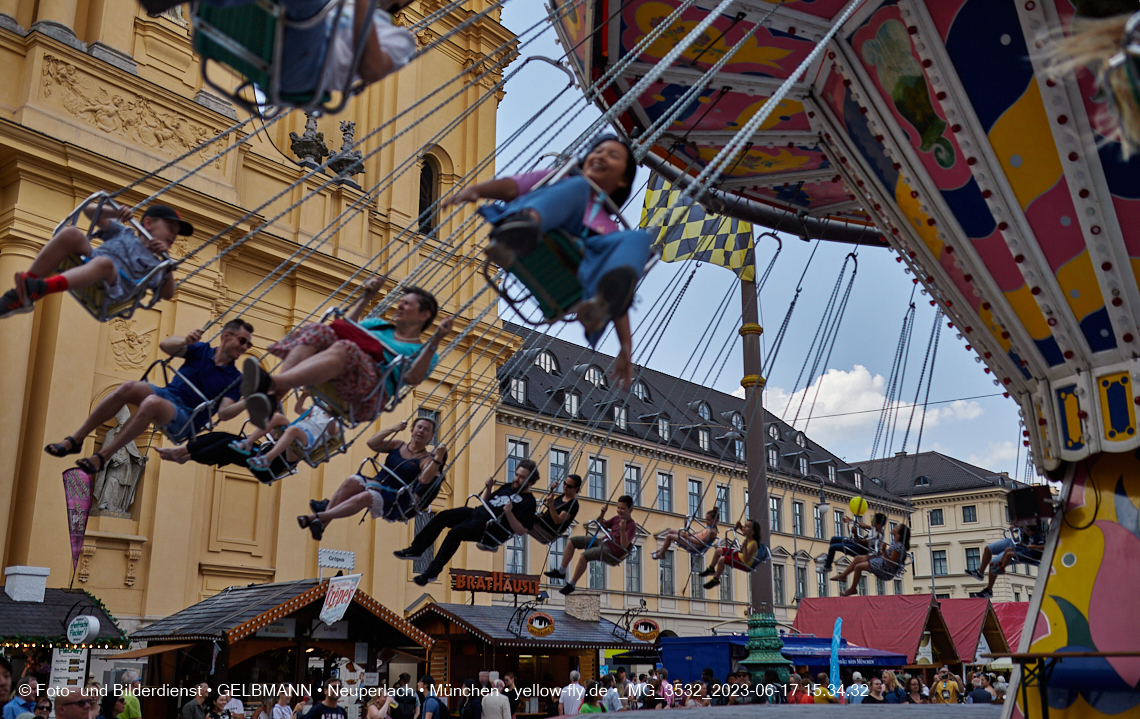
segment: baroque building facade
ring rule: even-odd
[[[439,257],[441,244],[468,212],[421,235],[415,220],[425,205],[470,171],[486,180],[493,177],[498,73],[471,84],[489,56],[499,58],[514,42],[495,10],[449,37],[436,48],[351,101],[343,113],[315,123],[335,150],[341,121],[354,121],[359,139],[454,77],[442,97],[461,91],[437,112],[429,102],[384,128],[361,146],[366,155],[360,187],[371,188],[403,164],[405,172],[370,195],[349,183],[328,183],[325,175],[303,179],[305,169],[288,153],[290,133],[303,134],[306,118],[297,111],[249,139],[259,120],[234,134],[249,141],[211,162],[210,151],[196,151],[161,177],[174,179],[194,164],[207,164],[161,197],[195,226],[196,234],[175,243],[171,257],[187,260],[175,275],[182,283],[174,300],[100,325],[66,294],[47,297],[32,314],[4,319],[0,359],[0,557],[5,565],[49,567],[49,586],[84,588],[104,601],[126,632],[182,609],[231,586],[317,576],[317,545],[295,522],[311,497],[326,497],[370,455],[362,440],[331,461],[268,486],[241,468],[162,463],[152,450],[167,443],[160,434],[141,436],[115,474],[97,479],[96,502],[73,574],[61,473],[73,460],[47,456],[42,447],[67,435],[118,383],[138,378],[159,355],[159,340],[233,317],[235,306],[254,327],[255,356],[311,314],[339,301],[361,267],[381,275],[389,289],[430,256]],[[132,0],[4,0],[0,7],[0,60],[10,79],[0,87],[0,278],[26,268],[60,221],[95,190],[116,191],[221,132],[246,115],[204,88],[182,10],[150,17]],[[459,444],[469,441],[485,410],[477,398],[493,390],[494,359],[511,348],[489,330],[496,317],[493,297],[465,260],[480,236],[442,263],[428,286],[441,300],[443,315],[458,313],[450,340],[465,332],[455,351],[394,413],[361,434],[426,411],[438,413],[441,433]],[[342,521],[328,529],[322,547],[354,550],[363,590],[399,612],[421,593],[412,583],[392,578],[390,546],[410,542],[411,525]],[[468,476],[486,477],[496,458],[476,442],[454,464],[438,507],[466,494]],[[472,0],[418,32],[421,48],[491,5]],[[396,22],[407,26],[444,6],[439,0],[423,0],[400,12]],[[168,183],[154,178],[124,194],[121,201],[135,204]],[[85,455],[100,447],[114,422],[86,440]],[[362,204],[343,224],[324,231],[342,213]],[[290,258],[307,243],[316,250],[301,261]],[[254,289],[265,294],[250,304],[241,298]],[[245,242],[246,234],[265,221],[268,225]],[[238,432],[240,420],[221,427]]]
[[[979,567],[986,545],[1004,537],[1009,523],[1007,496],[1012,490],[1027,486],[1003,473],[993,472],[931,450],[917,454],[898,453],[893,457],[855,464],[876,483],[897,496],[908,499],[913,508],[912,547],[914,562],[911,573],[914,593],[933,593],[939,598],[962,598],[974,596],[986,586],[965,572]],[[1037,568],[1022,564],[1014,566],[994,584],[994,602],[1029,601],[1038,577]]]

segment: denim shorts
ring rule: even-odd
[[[1001,557],[1004,552],[1014,546],[1013,541],[1008,538],[1004,538],[989,545],[988,547],[991,553],[991,564],[995,567],[999,566]]]
[[[196,433],[194,424],[191,420],[191,411],[182,405],[174,393],[166,388],[151,384],[152,392],[157,396],[170,402],[175,408],[174,418],[162,428],[164,432],[173,442],[180,443],[192,437]]]

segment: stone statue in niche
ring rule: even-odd
[[[94,476],[93,511],[103,515],[129,518],[137,486],[142,474],[146,461],[133,440],[110,457],[105,468]],[[105,443],[111,441],[131,415],[128,407],[123,407],[116,416],[117,425],[106,434]]]

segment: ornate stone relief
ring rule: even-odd
[[[168,156],[177,156],[199,146],[216,133],[214,129],[191,121],[184,117],[157,109],[150,99],[110,92],[93,78],[83,73],[77,67],[47,53],[44,57],[42,76],[43,93],[46,98],[56,98],[55,102],[70,114],[105,133],[123,136]],[[202,148],[197,154],[203,159],[210,157],[209,148]],[[214,164],[216,168],[221,168],[220,157]]]
[[[138,329],[136,319],[126,320],[118,317],[110,322],[110,345],[116,364],[122,369],[141,369],[148,362],[155,327],[145,330]]]
[[[77,576],[80,582],[86,583],[90,575],[90,564],[92,557],[96,554],[97,546],[93,543],[87,543],[86,540],[82,547]]]

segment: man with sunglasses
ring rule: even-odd
[[[97,699],[86,695],[83,689],[76,687],[58,687],[52,691],[55,695],[54,702],[56,719],[88,719],[91,707],[97,703]]]
[[[142,381],[133,381],[122,384],[101,401],[75,434],[45,448],[46,453],[60,457],[81,452],[85,437],[115,416],[125,405],[134,405],[138,408],[113,439],[92,456],[78,461],[76,465],[91,476],[100,471],[115,452],[140,435],[153,423],[162,427],[178,443],[195,436],[215,412],[222,420],[232,419],[241,412],[243,405],[234,404],[240,400],[241,373],[234,364],[251,345],[253,327],[243,320],[237,319],[225,323],[216,348],[200,341],[203,330],[193,330],[184,337],[172,336],[160,341],[159,348],[167,354],[185,360],[164,388]],[[209,411],[193,415],[193,409],[203,402],[202,395],[214,402]]]

